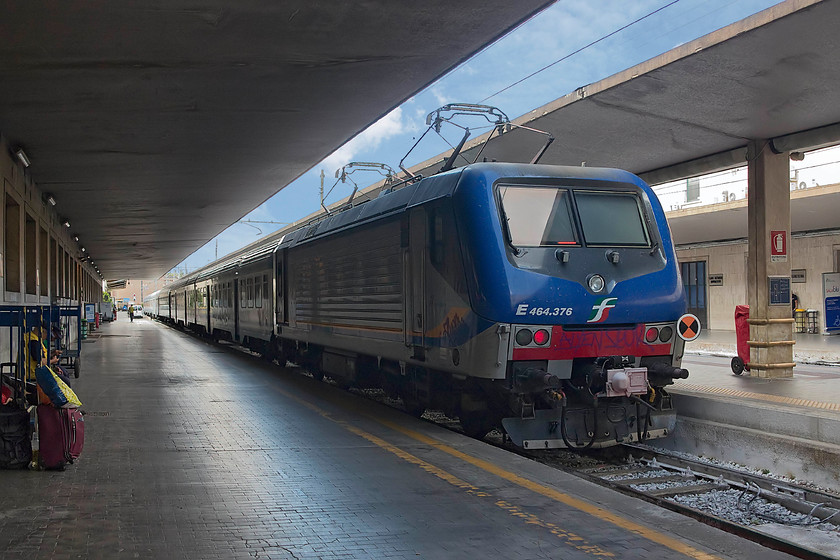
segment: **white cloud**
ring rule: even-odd
[[[442,88],[439,84],[434,86],[429,89],[430,93],[434,96],[437,102],[437,106],[440,107],[450,103],[448,96],[444,93]]]
[[[384,141],[399,135],[406,131],[407,127],[403,120],[403,108],[398,107],[383,117],[347,143],[342,146],[319,164],[317,168],[325,169],[328,175],[353,160],[357,154],[375,150]]]

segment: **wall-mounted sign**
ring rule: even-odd
[[[806,283],[806,269],[795,269],[791,271],[791,283]]]
[[[770,231],[771,256],[771,262],[787,262],[787,232],[783,230],[781,231]]]
[[[823,273],[822,278],[823,282],[824,304],[825,330],[827,334],[835,334],[840,333],[840,273]]]
[[[724,274],[710,274],[708,277],[708,286],[723,286],[724,280]]]
[[[790,277],[774,276],[770,276],[768,279],[768,285],[769,305],[783,305],[790,306],[791,304]]]

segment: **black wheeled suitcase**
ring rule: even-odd
[[[32,457],[30,414],[15,404],[0,405],[0,469],[18,469],[28,467]]]

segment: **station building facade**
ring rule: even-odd
[[[720,330],[734,330],[734,306],[748,304],[747,267],[748,244],[747,203],[747,168],[738,168],[702,177],[668,183],[654,187],[665,209],[674,239],[691,312],[698,316],[706,328]],[[818,332],[824,331],[822,273],[840,271],[840,146],[807,153],[803,161],[791,161],[791,236],[787,254],[791,269],[791,291],[799,298],[799,308],[817,310]]]
[[[3,305],[46,305],[53,304],[72,305],[101,302],[103,291],[102,277],[91,262],[70,222],[60,214],[62,201],[49,193],[42,191],[32,180],[28,167],[38,164],[18,147],[9,145],[8,141],[0,134],[0,180],[2,184],[3,210],[0,215],[0,298]]]

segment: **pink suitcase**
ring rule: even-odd
[[[38,418],[39,448],[39,459],[42,466],[47,469],[63,470],[67,464],[72,462],[80,456],[84,443],[84,419],[78,409],[61,409],[48,405],[39,405],[37,410]]]

